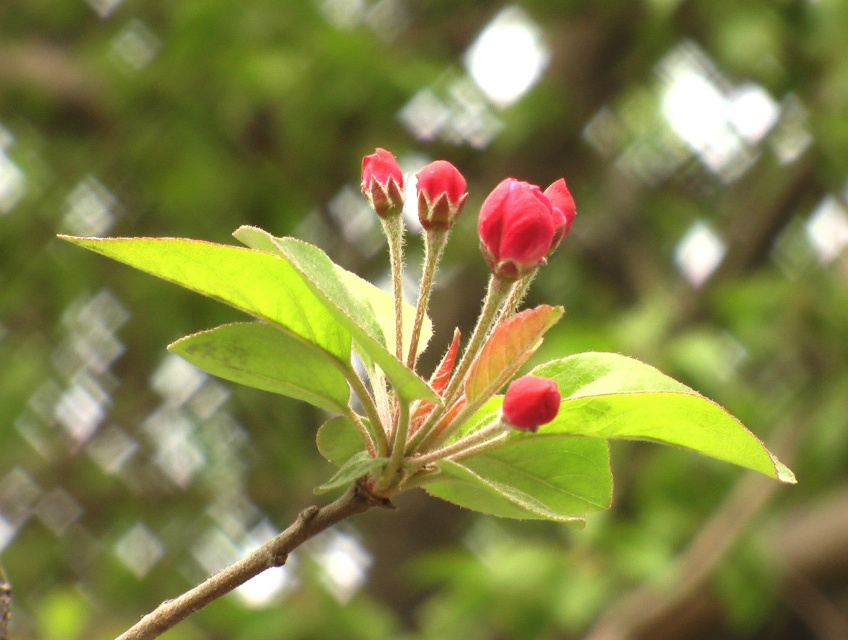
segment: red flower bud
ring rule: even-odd
[[[537,377],[528,375],[514,380],[509,386],[505,394],[502,411],[504,421],[515,428],[535,433],[539,426],[551,422],[557,415],[560,407],[561,395],[558,387],[555,381],[547,378]]]
[[[466,186],[466,181],[462,175],[451,163],[441,160],[437,160],[424,167],[417,175],[418,181],[418,213],[420,222],[425,229],[438,228],[450,228],[461,212],[467,199]]]
[[[363,194],[367,197],[375,211],[382,217],[392,213],[400,213],[404,199],[403,189],[404,185],[402,172],[393,155],[384,149],[378,148],[375,153],[363,158],[361,187]]]
[[[483,203],[478,222],[478,232],[481,242],[481,249],[490,268],[495,275],[508,280],[517,280],[531,272],[542,263],[551,246],[554,234],[553,210],[550,202],[538,187],[512,178],[507,178],[496,187]]]
[[[551,245],[550,252],[554,251],[561,241],[568,233],[575,216],[576,216],[576,206],[573,198],[566,185],[564,179],[559,179],[549,186],[544,192],[551,203],[554,215],[554,237]]]

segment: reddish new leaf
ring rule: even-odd
[[[441,396],[449,381],[460,345],[460,339],[461,335],[460,331],[457,327],[454,332],[452,343],[442,360],[434,372],[431,378],[430,383],[431,388]]]
[[[564,312],[564,308],[542,305],[533,309],[523,311],[513,316],[496,328],[484,346],[469,372],[465,389],[465,394],[470,404],[478,399],[490,396],[508,381],[539,345],[545,332],[561,318]]]

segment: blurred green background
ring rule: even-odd
[[[398,498],[398,512],[371,512],[309,543],[288,564],[209,607],[165,636],[171,639],[491,639],[744,638],[845,640],[848,633],[848,134],[848,4],[840,0],[719,0],[452,2],[440,0],[52,0],[5,0],[0,6],[0,561],[15,589],[13,640],[104,640],[287,525],[333,468],[316,453],[313,433],[325,417],[309,406],[209,378],[164,350],[169,341],[240,317],[228,308],[60,242],[54,234],[184,236],[224,242],[241,223],[316,242],[345,267],[384,282],[387,263],[380,231],[358,190],[361,157],[379,145],[394,152],[407,172],[439,157],[453,161],[469,179],[470,201],[450,243],[432,305],[437,332],[422,366],[433,367],[455,326],[470,327],[488,276],[476,245],[476,211],[486,194],[506,175],[545,185],[564,175],[579,206],[572,233],[537,279],[529,303],[565,304],[567,312],[534,361],[586,350],[616,351],[640,358],[724,404],[796,471],[800,485],[789,488],[707,458],[650,444],[614,444],[616,495],[612,511],[590,516],[586,530],[479,517],[414,491]],[[419,236],[408,242],[411,293],[422,253]]]

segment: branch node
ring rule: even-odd
[[[364,478],[360,478],[354,486],[356,497],[365,501],[371,506],[387,509],[396,509],[395,505],[391,502],[389,498],[376,494],[368,487],[364,481]]]
[[[288,553],[282,553],[274,555],[273,560],[273,566],[280,567],[286,564],[288,557]]]
[[[303,522],[308,522],[316,516],[320,510],[317,506],[313,505],[302,510],[299,515],[299,519]]]

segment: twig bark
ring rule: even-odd
[[[179,622],[218,598],[226,594],[267,569],[285,564],[288,554],[310,538],[339,522],[363,512],[374,506],[386,506],[386,501],[370,494],[356,483],[335,501],[321,508],[313,506],[302,511],[294,523],[277,536],[234,564],[224,569],[175,599],[165,601],[115,640],[153,640]]]
[[[9,635],[8,627],[11,620],[11,605],[12,591],[2,567],[0,567],[0,640],[9,640]]]

